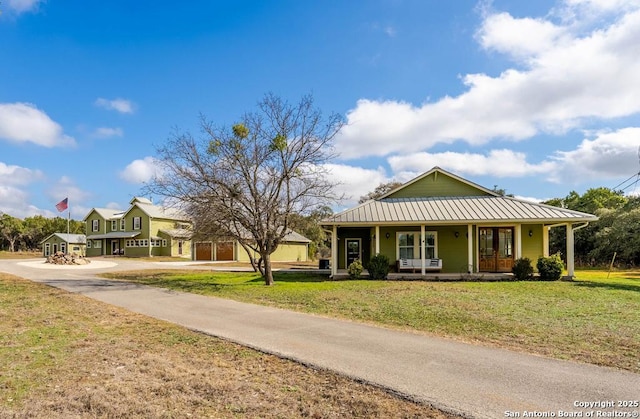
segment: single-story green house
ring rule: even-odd
[[[423,275],[431,272],[456,273],[510,272],[516,258],[527,257],[536,263],[537,257],[549,255],[549,228],[566,227],[567,237],[566,255],[568,276],[574,276],[574,231],[599,218],[594,215],[504,196],[436,167],[378,198],[338,213],[322,221],[322,225],[331,232],[332,247],[331,274],[335,276],[339,269],[346,269],[356,258],[366,263],[373,255],[382,254],[394,262],[397,270],[417,273]]]
[[[53,233],[40,242],[43,250],[43,257],[47,257],[59,251],[63,253],[75,254],[84,256],[86,253],[86,236],[82,234]]]

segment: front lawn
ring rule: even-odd
[[[564,359],[569,359],[640,372],[640,272],[613,272],[608,280],[606,271],[579,271],[575,282],[447,282],[355,280],[331,281],[327,277],[300,273],[275,273],[276,285],[267,288],[258,274],[156,270],[113,274],[109,277],[182,291],[373,323],[488,344]]]

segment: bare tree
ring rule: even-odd
[[[363,196],[362,195],[357,203],[361,204],[369,200],[376,199],[380,197],[401,186],[404,183],[397,181],[391,181],[389,182],[380,184],[372,191]]]
[[[328,180],[325,164],[333,157],[332,141],[344,123],[341,115],[333,114],[326,118],[314,107],[312,96],[305,96],[296,104],[291,104],[272,94],[267,94],[258,104],[256,111],[246,114],[230,128],[217,128],[201,115],[202,136],[196,140],[189,132],[173,134],[164,146],[158,148],[158,159],[162,174],[151,181],[146,188],[149,192],[177,201],[193,219],[198,234],[235,239],[248,253],[254,267],[259,269],[267,285],[274,284],[270,257],[289,231],[292,214],[307,213],[338,198],[334,194],[334,184]],[[261,260],[256,264],[252,257],[254,252],[260,255]]]

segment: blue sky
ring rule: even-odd
[[[47,0],[2,0],[0,8],[0,211],[22,218],[34,215],[57,216],[55,204],[68,196],[73,219],[82,219],[92,207],[125,208],[153,173],[155,149],[176,129],[197,132],[200,112],[219,125],[231,125],[269,91],[293,102],[310,92],[324,113],[343,113],[348,123],[335,142],[341,157],[328,164],[334,178],[351,198],[335,208],[347,207],[382,182],[411,179],[436,165],[489,188],[495,185],[519,197],[542,200],[601,186],[614,187],[639,172],[640,120],[640,0],[479,1],[463,0],[190,1],[178,2],[120,0],[101,2]],[[626,193],[640,193],[640,187],[628,186]]]

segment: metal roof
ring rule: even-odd
[[[93,208],[85,217],[82,221],[87,221],[90,214],[95,211],[99,216],[106,220],[110,220],[116,218],[121,218],[124,213],[122,210],[118,210],[106,208]]]
[[[297,232],[292,230],[289,230],[283,239],[284,242],[293,242],[308,243],[312,242],[309,239]]]
[[[430,197],[408,198],[391,198],[371,200],[351,209],[346,210],[324,220],[322,225],[371,224],[448,224],[473,223],[510,222],[535,222],[550,223],[596,221],[599,217],[589,214],[557,207],[501,196],[473,196],[469,197]]]
[[[84,244],[86,241],[86,236],[83,234],[79,234],[57,233],[52,233],[39,243],[43,243],[51,238],[51,237],[56,236],[65,242],[73,244]]]
[[[193,231],[185,229],[161,229],[158,231],[167,235],[172,238],[181,238],[190,239],[193,235]]]
[[[190,221],[188,216],[180,210],[176,208],[159,206],[147,203],[140,202],[136,202],[127,210],[125,214],[131,211],[133,208],[138,207],[149,216],[153,218],[157,218],[164,219],[182,221]]]

